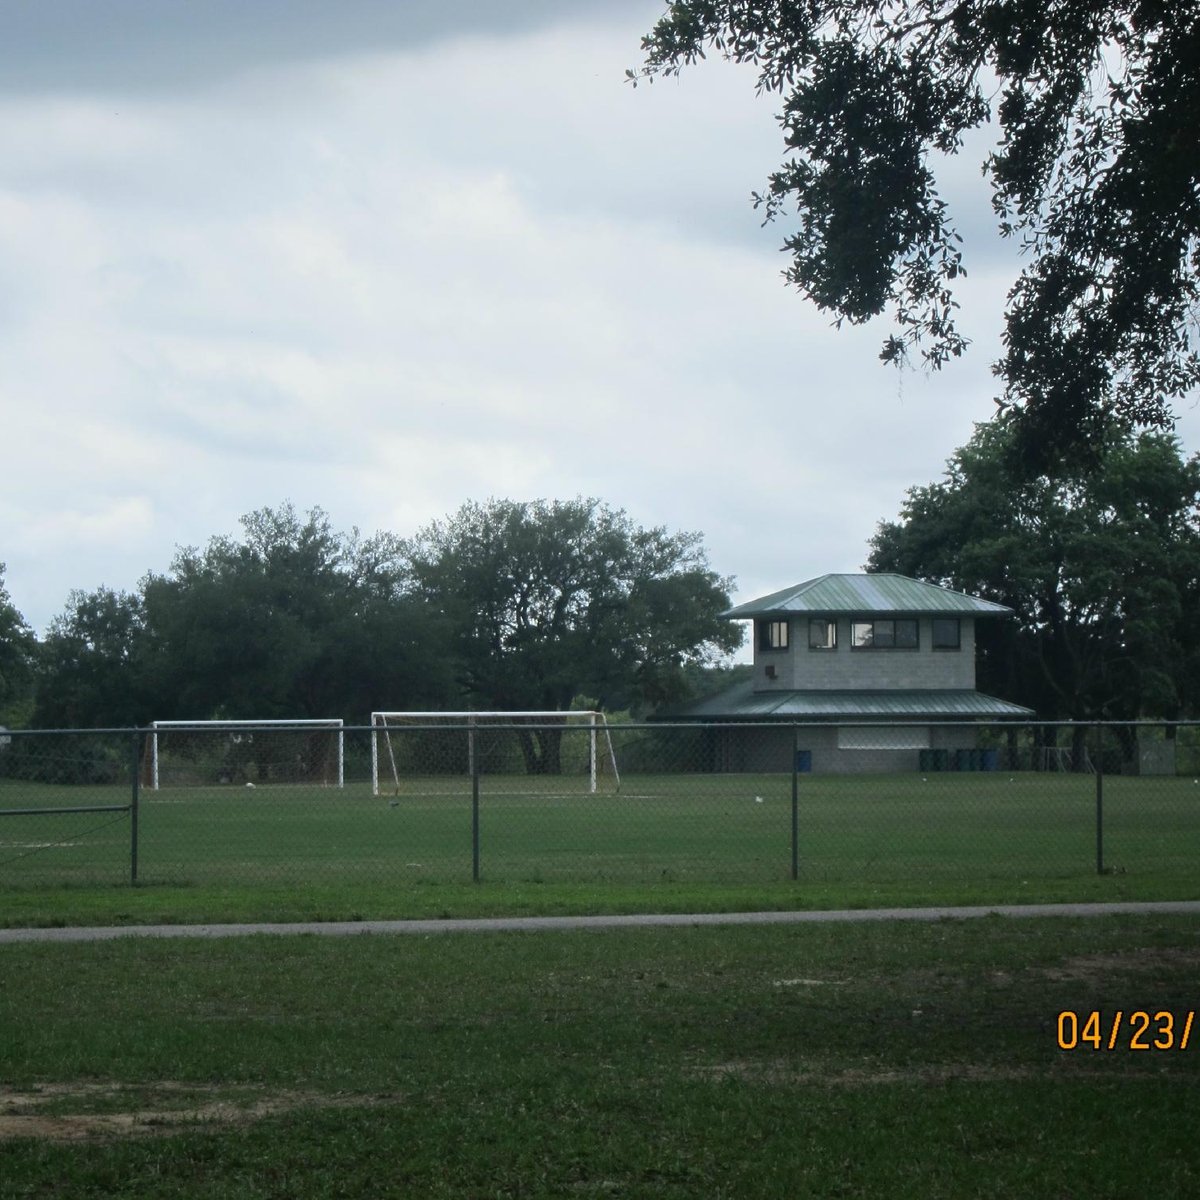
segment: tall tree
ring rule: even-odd
[[[933,368],[962,353],[967,343],[955,322],[954,282],[965,272],[961,239],[938,189],[937,168],[960,149],[965,133],[994,120],[1000,141],[984,161],[1002,234],[1021,239],[1029,262],[1009,296],[1004,354],[995,369],[1005,382],[1002,409],[1018,414],[1027,458],[1044,459],[1055,447],[1094,452],[1105,440],[1113,417],[1127,425],[1168,426],[1170,403],[1200,382],[1196,313],[1200,284],[1200,0],[1098,0],[1092,4],[1010,0],[675,0],[644,41],[645,64],[631,79],[675,74],[709,50],[757,68],[759,90],[782,95],[781,123],[789,156],[755,200],[771,219],[794,207],[797,227],[784,244],[792,259],[785,276],[820,307],[856,324],[891,309],[896,326],[880,357],[898,363],[916,349]]]
[[[462,685],[470,702],[492,709],[567,710],[576,696],[586,695],[611,708],[660,702],[680,693],[686,664],[719,658],[740,644],[740,631],[717,617],[729,604],[728,583],[710,570],[699,535],[636,527],[625,514],[593,499],[558,501],[468,503],[446,521],[432,524],[407,543],[409,567],[419,593],[449,621]],[[530,761],[531,769],[553,769],[552,764]],[[553,740],[542,749],[553,756]]]
[[[978,426],[973,439],[950,459],[944,481],[910,489],[897,522],[881,522],[871,544],[869,569],[898,571],[1010,605],[1017,618],[981,632],[980,684],[1035,709],[1043,719],[1174,718],[1200,712],[1200,510],[1200,456],[1184,459],[1173,436],[1112,434],[1099,469],[1032,478],[1013,468],[1012,430],[994,423]]]
[[[91,592],[71,591],[65,610],[54,619],[40,650],[34,723],[42,728],[75,728],[136,725],[152,718],[140,666],[144,634],[144,615],[140,596],[102,587]]]
[[[5,564],[0,562],[0,721],[16,724],[18,706],[28,700],[32,683],[34,657],[36,649],[36,640],[33,633],[13,603],[4,583]]]
[[[244,538],[214,537],[204,550],[182,549],[166,575],[150,575],[143,583],[148,645],[149,692],[156,697],[156,718],[271,718],[343,716],[364,722],[372,709],[418,706],[443,700],[448,683],[435,622],[428,610],[405,594],[398,540],[385,533],[366,539],[333,531],[327,515],[317,508],[302,517],[288,505],[262,509],[243,517]]]

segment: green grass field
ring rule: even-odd
[[[0,817],[0,892],[4,922],[56,920],[46,896],[64,895],[62,916],[85,895],[124,888],[125,895],[107,904],[141,920],[179,910],[182,919],[236,919],[240,896],[256,896],[266,916],[392,916],[515,911],[602,911],[610,907],[679,907],[688,898],[699,907],[813,907],[870,904],[1125,898],[1195,898],[1200,892],[1200,787],[1190,778],[1107,778],[1104,782],[1104,876],[1097,875],[1095,779],[1088,775],[975,773],[935,775],[800,777],[797,811],[799,880],[791,882],[792,824],[791,775],[711,774],[627,777],[617,795],[564,791],[560,780],[485,776],[480,798],[480,883],[472,885],[472,804],[466,781],[409,780],[399,795],[372,796],[364,783],[337,789],[292,786],[181,788],[142,793],[138,829],[138,896],[130,896],[130,819],[124,812]],[[126,804],[129,789],[52,786],[0,781],[0,809]]]
[[[1186,1050],[1061,1050],[1056,1040],[1058,1012],[1170,1011],[1182,1024],[1197,1007],[1200,929],[1191,917],[1018,920],[434,937],[275,938],[0,946],[0,1200],[80,1196],[140,1198],[611,1197],[1182,1197],[1200,1193],[1200,1021]],[[127,803],[129,789],[0,782],[0,807],[39,810],[0,819],[0,924],[45,925],[868,906],[1200,897],[1200,787],[1190,779],[1105,779],[1105,874],[1096,873],[1096,786],[1093,776],[979,774],[801,778],[797,800],[799,880],[791,880],[792,777],[737,775],[628,776],[619,795],[568,794],[551,780],[484,778],[480,803],[480,882],[472,882],[472,796],[444,780],[408,781],[399,795],[374,797],[366,786],[181,788],[141,794],[138,887],[129,886],[131,825],[128,813],[49,814],[47,808]]]
[[[289,937],[0,946],[0,1197],[297,1200],[396,1197],[873,1197],[959,1200],[963,1197],[1178,1198],[1200,1195],[1200,1021],[1181,1050],[1186,1014],[1197,1010],[1200,928],[1192,918],[1162,916],[527,934],[341,938]],[[1133,1050],[1129,1026],[1106,1048],[1116,1010],[1173,1014],[1171,1045]],[[1104,1047],[1059,1048],[1057,1015],[1104,1013]],[[1146,1042],[1163,1041],[1161,1017]]]

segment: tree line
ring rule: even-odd
[[[245,515],[240,537],[214,536],[204,548],[180,548],[165,573],[148,572],[135,591],[74,591],[42,640],[36,640],[0,583],[0,723],[58,729],[138,725],[154,720],[337,717],[365,723],[372,709],[563,709],[582,697],[606,708],[639,711],[687,695],[697,675],[735,650],[742,632],[718,616],[730,603],[729,582],[710,570],[700,535],[637,527],[624,512],[593,500],[471,503],[407,540],[388,533],[337,532],[320,508],[301,515],[289,503]]]
[[[181,548],[165,573],[148,573],[136,591],[75,591],[42,640],[35,638],[0,582],[0,724],[68,728],[140,724],[156,719],[335,717],[364,722],[373,709],[563,709],[579,702],[641,715],[727,684],[743,670],[727,664],[742,638],[741,626],[722,620],[733,582],[710,569],[700,534],[639,528],[625,514],[594,499],[471,503],[409,538],[336,532],[320,508],[301,515],[288,504],[247,514],[239,537],[213,537],[205,548]],[[1014,619],[982,623],[977,636],[978,688],[1029,707],[1043,720],[1178,720],[1200,716],[1200,456],[1186,457],[1174,435],[1110,427],[1098,462],[1032,473],[1010,422],[981,423],[969,443],[954,453],[941,480],[909,489],[896,519],[880,522],[870,543],[867,569],[905,574],[1007,605]],[[804,571],[806,563],[787,561],[779,572]]]

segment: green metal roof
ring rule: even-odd
[[[739,605],[722,614],[725,618],[737,620],[776,614],[939,614],[981,616],[1004,616],[1013,613],[1008,607],[901,575],[884,573],[861,573],[857,574],[827,574]]]
[[[838,720],[849,718],[868,720],[899,719],[903,720],[934,719],[961,720],[1031,718],[1035,715],[1033,710],[968,689],[926,690],[842,690],[754,691],[754,681],[747,681],[717,695],[660,715],[660,719],[707,720]]]

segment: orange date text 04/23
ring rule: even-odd
[[[1164,1010],[1115,1010],[1109,1012],[1064,1010],[1057,1014],[1057,1044],[1061,1050],[1158,1051],[1183,1051],[1189,1048],[1195,1015],[1194,1009],[1175,1012]]]

